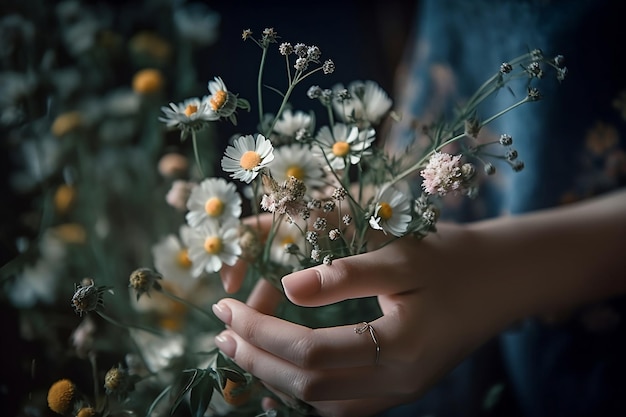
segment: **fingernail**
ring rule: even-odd
[[[234,339],[230,336],[223,332],[215,337],[215,343],[218,348],[227,356],[231,358],[235,357],[236,347],[236,343]]]
[[[303,297],[311,296],[319,292],[321,288],[319,272],[314,269],[296,272],[282,278],[282,284],[288,296],[292,296],[300,298]]]
[[[222,303],[212,304],[212,310],[215,315],[223,322],[227,325],[230,325],[232,318],[232,313],[230,309],[226,304]]]

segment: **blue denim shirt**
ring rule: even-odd
[[[539,0],[517,1],[487,0],[423,0],[417,10],[414,43],[410,46],[400,72],[401,109],[405,122],[395,127],[393,148],[403,149],[412,136],[408,115],[425,119],[451,110],[454,103],[470,96],[483,81],[498,69],[501,63],[538,47],[548,56],[562,54],[569,72],[562,84],[554,79],[541,80],[542,100],[521,106],[493,122],[483,134],[510,134],[525,166],[521,172],[514,172],[505,165],[497,166],[498,174],[483,183],[477,200],[458,202],[444,206],[444,217],[461,221],[470,221],[512,213],[519,213],[565,204],[621,187],[626,183],[626,78],[617,63],[624,50],[622,26],[617,1],[579,0]],[[387,416],[416,415],[449,416],[500,415],[484,407],[483,400],[490,387],[500,384],[504,389],[499,410],[507,415],[534,416],[570,416],[613,415],[618,410],[619,392],[625,392],[623,300],[616,299],[570,312],[555,312],[554,317],[530,319],[501,334],[499,338],[470,357],[418,402],[383,414]],[[502,90],[495,100],[486,103],[479,116],[488,117],[512,102],[510,95]]]

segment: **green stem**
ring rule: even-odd
[[[128,329],[135,329],[145,331],[151,333],[155,335],[162,336],[160,332],[154,329],[142,326],[129,324],[120,322],[116,320],[99,310],[95,310],[97,314],[109,322],[117,326]]]
[[[263,109],[262,90],[262,80],[263,76],[264,68],[267,52],[267,48],[263,46],[263,50],[259,69],[258,73],[257,84],[257,95],[258,101],[259,117],[259,121],[263,121],[263,117],[264,113]]]
[[[211,313],[191,303],[184,299],[177,296],[161,287],[160,292],[171,299],[176,301],[209,317],[214,323],[219,325],[223,325],[222,321],[218,319]]]
[[[195,130],[192,130],[192,140],[194,153],[196,162],[200,171],[202,178],[205,178],[205,175],[202,163],[199,152],[198,142],[196,132]]]

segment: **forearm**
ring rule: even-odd
[[[518,216],[511,216],[475,223],[468,228],[485,255],[488,273],[493,277],[499,292],[491,295],[500,298],[512,319],[568,308],[626,293],[626,249],[626,189],[583,202],[561,207]]]

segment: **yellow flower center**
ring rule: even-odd
[[[378,213],[382,220],[387,220],[391,218],[393,214],[393,210],[391,206],[388,203],[384,202],[380,202],[380,208],[378,212]]]
[[[212,197],[207,200],[205,204],[205,211],[208,215],[212,217],[216,217],[220,216],[223,212],[224,208],[224,203],[217,197]]]
[[[198,111],[198,106],[190,104],[185,108],[184,112],[187,117],[192,117],[190,116]]]
[[[303,181],[305,172],[300,166],[294,165],[287,168],[286,173],[287,178],[291,177],[295,177],[297,179]]]
[[[204,248],[207,253],[214,255],[220,253],[222,248],[222,240],[218,237],[213,236],[206,238],[206,239],[204,243]]]
[[[176,260],[178,265],[183,268],[188,269],[191,267],[192,263],[189,257],[187,249],[182,249],[178,252]]]
[[[295,240],[290,236],[285,236],[287,237],[283,238],[282,243],[281,241],[282,247],[285,247],[290,244],[295,243]]]
[[[350,150],[350,144],[344,141],[340,141],[333,144],[332,149],[333,154],[337,156],[338,157],[343,157],[347,156]]]
[[[220,109],[224,104],[226,101],[228,96],[227,92],[226,92],[222,90],[218,90],[217,92],[213,94],[212,98],[209,101],[210,104],[213,110],[216,111]]]
[[[257,152],[253,151],[246,151],[242,156],[240,160],[240,165],[243,169],[247,170],[251,170],[259,165],[261,161],[261,157]]]

